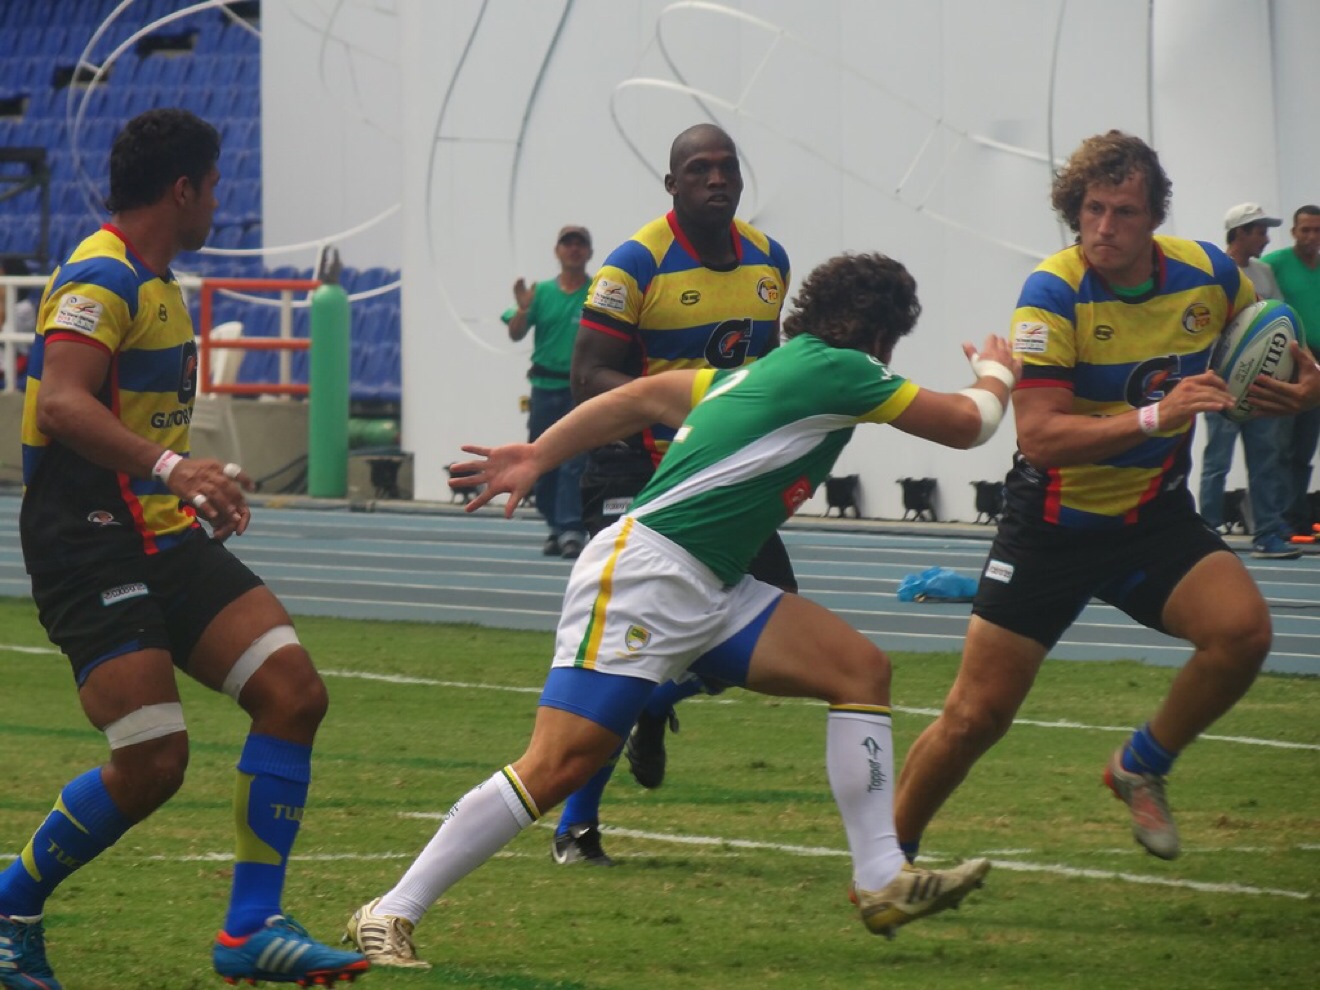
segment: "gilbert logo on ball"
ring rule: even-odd
[[[1288,344],[1300,338],[1300,322],[1294,311],[1286,304],[1276,300],[1264,300],[1247,307],[1224,328],[1211,355],[1211,368],[1223,378],[1236,404],[1223,414],[1232,421],[1242,422],[1250,418],[1253,409],[1247,397],[1248,390],[1257,377],[1263,375],[1282,381],[1292,380],[1295,365]]]

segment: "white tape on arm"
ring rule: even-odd
[[[984,359],[980,357],[979,353],[975,353],[968,359],[977,377],[994,377],[1011,390],[1015,387],[1017,379],[1011,370],[1000,362],[990,359]]]
[[[1003,417],[1004,408],[997,396],[985,389],[975,387],[961,390],[959,394],[969,397],[977,406],[981,419],[981,429],[976,438],[970,446],[980,446],[993,436]]]
[[[222,691],[236,701],[242,689],[249,679],[272,654],[285,646],[300,643],[293,626],[283,625],[271,628],[256,639],[237,659],[227,675],[222,685]]]
[[[148,705],[131,712],[106,726],[103,731],[111,749],[115,750],[186,730],[181,703],[176,702]]]

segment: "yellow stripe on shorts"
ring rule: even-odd
[[[612,552],[603,569],[600,580],[600,589],[592,606],[591,617],[574,665],[590,670],[595,667],[601,642],[605,630],[606,614],[612,593],[613,576],[616,565],[636,520],[627,516],[615,541]]]

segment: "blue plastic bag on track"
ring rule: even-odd
[[[975,579],[961,575],[946,567],[931,567],[917,574],[909,574],[901,580],[897,593],[898,600],[908,602],[972,602],[979,582]]]

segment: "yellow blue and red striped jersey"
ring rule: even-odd
[[[36,412],[46,352],[51,345],[100,347],[110,358],[108,373],[97,397],[129,430],[187,456],[197,377],[197,350],[192,322],[174,275],[162,278],[145,265],[119,231],[108,224],[83,241],[52,275],[43,294],[29,365],[22,428],[24,492],[20,526],[27,569],[33,573],[101,560],[155,553],[175,545],[197,524],[192,506],[186,506],[162,484],[98,466],[38,430]]]
[[[582,325],[585,331],[603,332],[631,342],[633,350],[626,372],[638,377],[677,369],[734,368],[767,354],[778,342],[779,319],[789,284],[790,266],[783,246],[742,220],[734,220],[730,230],[738,263],[726,271],[705,267],[671,212],[645,226],[610,254],[593,280],[583,312]],[[658,424],[645,432],[641,442],[657,461],[672,439],[673,430]]]
[[[1212,346],[1226,323],[1254,300],[1254,289],[1231,258],[1213,244],[1160,235],[1155,237],[1155,269],[1150,289],[1136,298],[1120,296],[1090,267],[1076,244],[1046,259],[1025,281],[1011,327],[1012,349],[1024,361],[1024,376],[1017,388],[1063,388],[1071,392],[1073,414],[1111,417],[1157,402],[1185,377],[1207,371]],[[1019,453],[1006,483],[1010,507],[1028,518],[1071,528],[1101,528],[1128,525],[1166,506],[1191,503],[1186,485],[1193,427],[1189,424],[1154,434],[1127,450],[1100,462],[1063,467],[1027,464]]]

